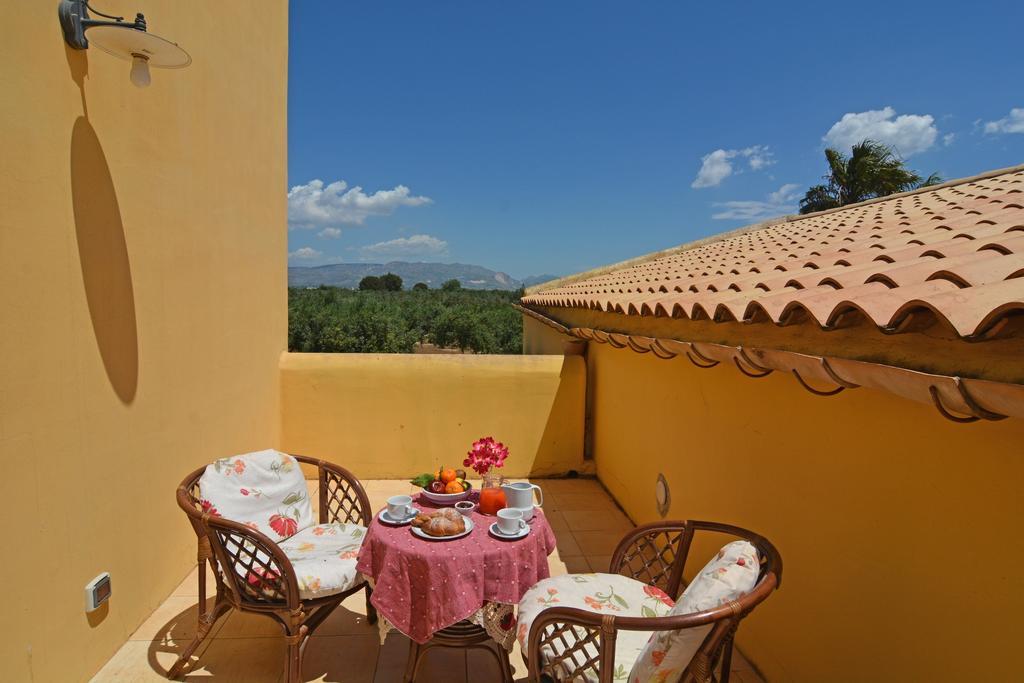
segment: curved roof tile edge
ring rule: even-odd
[[[776,371],[791,374],[804,389],[818,396],[833,396],[847,389],[869,387],[923,403],[930,403],[945,418],[956,423],[969,423],[981,420],[996,421],[1009,417],[1024,417],[1024,385],[927,373],[894,366],[857,360],[805,354],[784,350],[724,345],[706,342],[687,342],[678,340],[608,332],[592,328],[570,328],[531,309],[513,304],[518,310],[563,334],[582,340],[606,344],[618,349],[627,348],[637,353],[649,353],[665,361],[683,356],[700,369],[709,369],[724,362],[751,378],[764,377]]]

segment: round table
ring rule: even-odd
[[[487,529],[497,519],[474,511],[469,515],[476,526],[469,535],[453,540],[426,540],[413,535],[409,525],[397,527],[383,524],[375,517],[361,546],[357,568],[374,585],[371,601],[378,612],[382,639],[391,628],[401,631],[413,641],[407,680],[412,677],[425,649],[432,646],[491,646],[486,641],[493,640],[501,649],[499,659],[504,674],[510,675],[507,654],[515,642],[513,610],[528,589],[549,575],[547,556],[555,550],[556,539],[541,509],[537,508],[530,524],[530,534],[516,541],[494,538]],[[424,511],[438,509],[436,505],[417,495],[413,505]]]

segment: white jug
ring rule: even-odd
[[[524,518],[528,515],[532,517],[534,506],[534,489],[537,493],[539,506],[543,506],[543,494],[542,490],[538,485],[526,482],[518,482],[514,483],[506,483],[502,485],[502,489],[505,495],[507,507],[521,509],[524,513]]]

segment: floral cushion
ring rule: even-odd
[[[360,581],[356,566],[358,552],[366,532],[366,528],[356,524],[333,523],[313,526],[301,531],[279,544],[294,567],[301,599],[309,599],[327,596],[348,590]]]
[[[290,455],[273,450],[266,450],[220,459],[208,466],[199,481],[201,504],[204,512],[249,526],[276,541],[288,538],[315,523],[305,480],[298,462]]]
[[[760,565],[755,547],[747,541],[734,541],[724,546],[712,560],[708,562],[688,586],[669,614],[682,615],[714,608],[739,598],[753,589],[757,581]],[[711,624],[699,627],[670,631],[655,632],[637,659],[629,675],[629,683],[668,682],[678,681],[682,673],[711,629]]]
[[[630,578],[615,574],[596,573],[565,575],[541,580],[526,593],[519,604],[517,618],[517,637],[523,652],[528,653],[528,637],[531,625],[539,613],[549,607],[573,607],[597,613],[610,613],[618,616],[647,617],[665,616],[675,603],[661,590]],[[652,635],[650,631],[632,631],[622,630],[617,633],[614,672],[614,680],[625,680],[633,665]],[[560,663],[562,678],[572,678],[576,668],[586,660],[582,653],[574,653],[575,662],[567,659]],[[565,647],[557,643],[542,647],[541,655],[547,662],[564,651]],[[592,670],[586,669],[576,674],[590,681],[598,681],[597,677]],[[586,647],[587,656],[597,657],[597,647],[589,643]],[[585,637],[583,630],[579,628],[578,637]]]

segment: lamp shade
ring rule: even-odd
[[[149,67],[162,68],[184,68],[191,63],[190,55],[174,43],[144,31],[118,26],[93,26],[86,31],[89,44],[124,60],[131,61],[134,55],[146,56]]]

